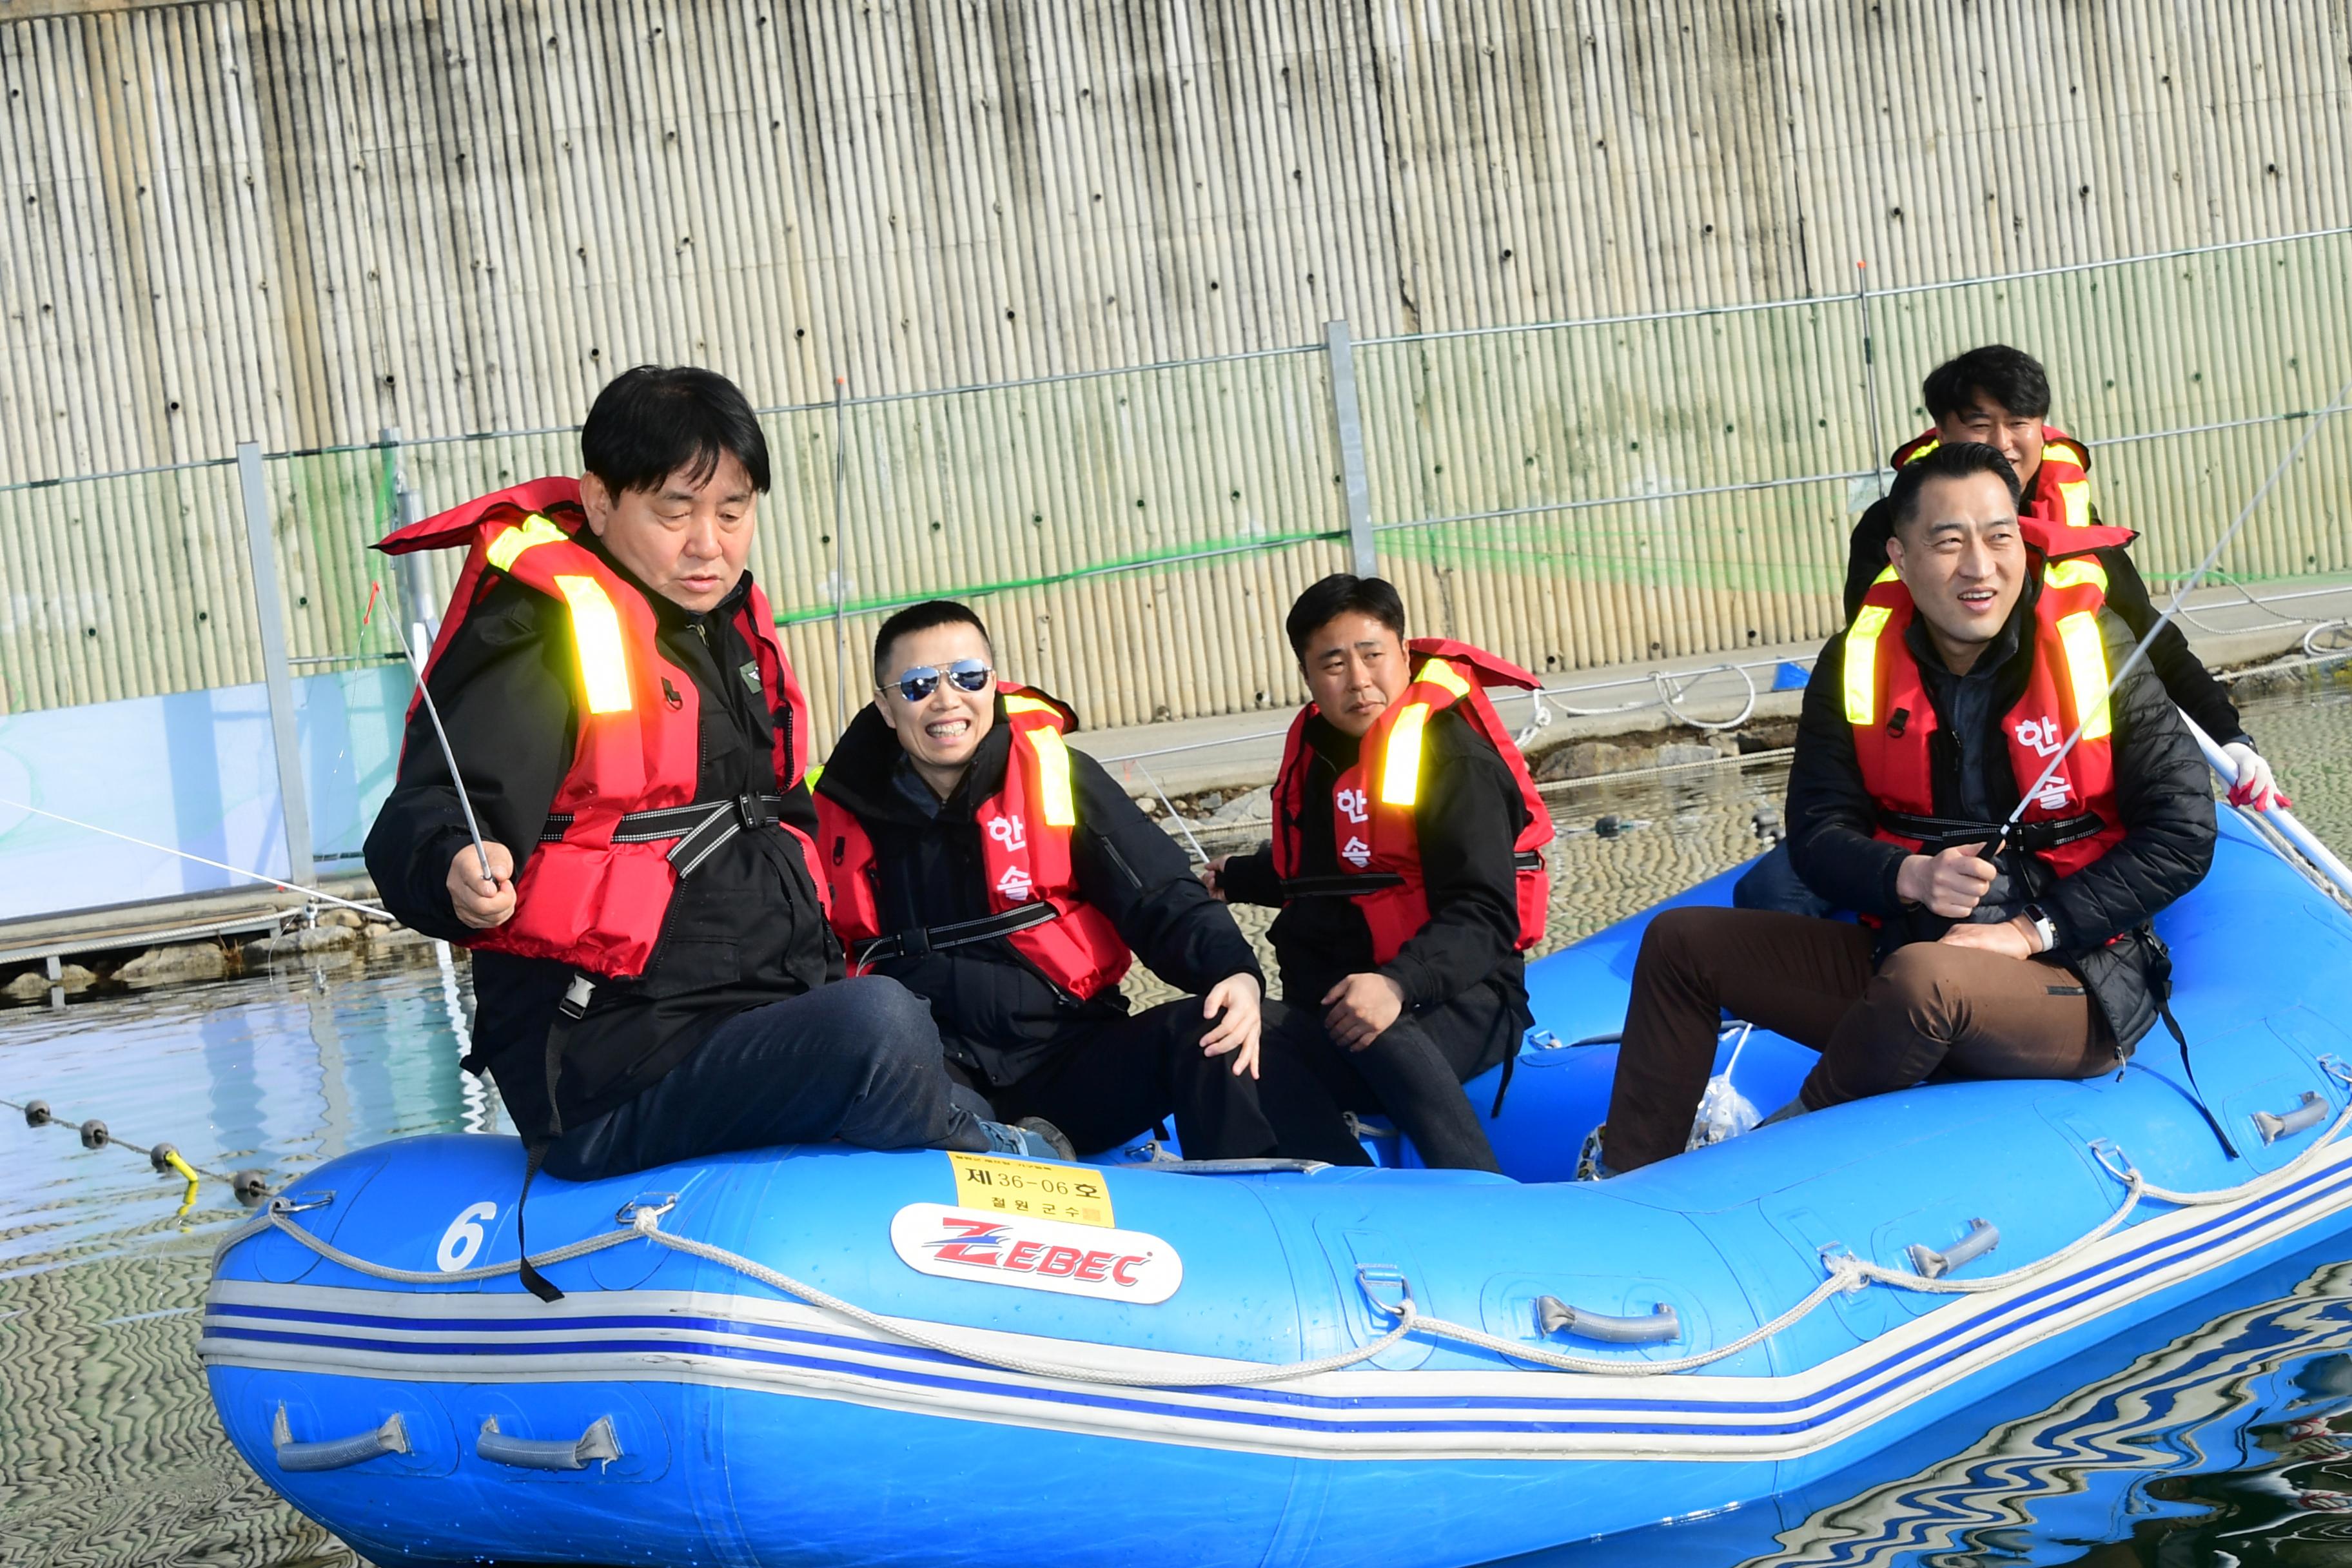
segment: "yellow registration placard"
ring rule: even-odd
[[[1099,1173],[1082,1168],[990,1155],[950,1152],[954,1179],[953,1203],[961,1208],[1105,1227],[1114,1226],[1113,1208],[1105,1179]]]

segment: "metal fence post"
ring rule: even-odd
[[[1855,296],[1860,314],[1867,421],[1872,445],[1872,461],[1882,496],[1886,492],[1887,485],[1885,464],[1889,450],[1884,443],[1876,395],[1874,353],[1866,280],[1866,261],[1859,260],[1855,263],[1856,276]]]
[[[1367,577],[1379,574],[1370,510],[1369,488],[1349,329],[1344,319],[1326,322],[1326,343],[1331,395],[1341,468],[1343,510],[1352,555],[1351,569],[1356,575]]]
[[[430,647],[437,636],[440,621],[424,552],[414,552],[394,558],[396,578],[408,646],[421,650]],[[408,527],[421,517],[421,497],[407,485],[401,462],[402,431],[397,426],[382,428],[379,442],[390,450],[394,472],[394,528]]]
[[[834,404],[834,542],[835,558],[833,621],[835,645],[835,742],[847,725],[847,648],[845,636],[845,576],[848,563],[845,532],[845,377],[836,376]]]
[[[311,837],[288,658],[281,590],[275,557],[259,444],[248,441],[238,444],[237,454],[244,516],[281,800],[282,818],[292,880],[308,883],[314,879]]]

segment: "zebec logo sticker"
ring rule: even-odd
[[[1183,1276],[1181,1257],[1165,1239],[1144,1233],[1041,1219],[992,1215],[937,1204],[919,1203],[900,1208],[891,1224],[893,1247],[907,1265],[928,1275],[1139,1304],[1164,1302],[1178,1289]]]

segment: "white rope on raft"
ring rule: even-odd
[[[2154,1186],[2127,1163],[2118,1165],[2099,1151],[2100,1164],[2126,1188],[2123,1201],[2105,1221],[2058,1251],[2004,1274],[1965,1279],[1936,1279],[1842,1254],[1823,1256],[1828,1277],[1786,1311],[1728,1343],[1684,1357],[1654,1361],[1580,1356],[1515,1341],[1420,1312],[1402,1284],[1396,1302],[1383,1301],[1360,1269],[1358,1282],[1376,1311],[1397,1320],[1394,1327],[1362,1346],[1321,1358],[1282,1363],[1228,1362],[1216,1371],[1176,1375],[1138,1375],[1003,1353],[911,1326],[862,1308],[730,1250],[660,1229],[661,1208],[633,1205],[621,1227],[533,1257],[534,1267],[543,1269],[640,1238],[717,1264],[892,1340],[1004,1371],[1074,1383],[1149,1388],[1181,1388],[1260,1385],[1310,1377],[1370,1361],[1412,1334],[1457,1342],[1553,1370],[1598,1375],[1647,1377],[1691,1371],[1733,1356],[1783,1332],[1832,1298],[1878,1284],[1921,1293],[1952,1295],[1997,1292],[2046,1275],[2115,1233],[2145,1200],[2185,1207],[2227,1205],[2285,1185],[2352,1126],[2352,1100],[2305,1152],[2277,1170],[2231,1188],[2193,1194]],[[223,1239],[214,1261],[253,1236],[273,1228],[329,1261],[362,1275],[394,1283],[436,1286],[477,1282],[518,1272],[517,1261],[447,1272],[394,1268],[348,1254],[290,1220],[301,1207],[280,1196],[264,1213]],[[2352,1077],[2331,1067],[2337,1079],[2352,1086]]]

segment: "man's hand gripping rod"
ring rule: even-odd
[[[477,856],[483,880],[495,889],[497,879],[490,868],[484,842],[454,752],[425,680],[425,668],[407,641],[396,613],[387,616],[402,652],[412,668],[417,692],[429,719],[447,766]],[[374,594],[381,591],[379,584],[372,584],[371,612]]]
[[[2213,566],[2237,533],[2317,433],[2352,395],[2352,379],[2347,381],[2313,419],[2194,571],[2180,584],[2170,602],[2109,681],[2110,691],[2119,687],[2146,658],[2154,639],[2170,624],[2188,595]],[[2035,800],[2081,739],[2089,716],[2086,712],[2048,763],[1979,856],[1990,861],[2000,852],[2032,801]]]

